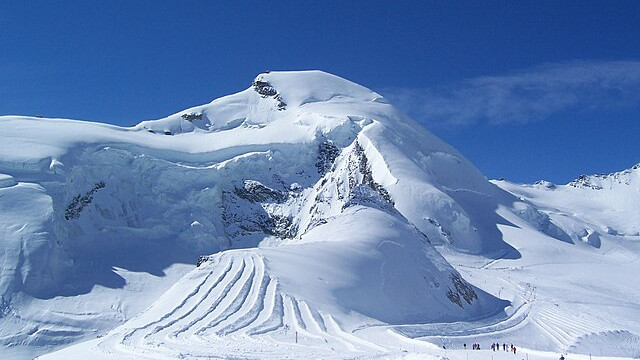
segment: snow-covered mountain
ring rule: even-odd
[[[0,251],[2,255],[0,339],[6,356],[22,357],[51,351],[73,342],[94,339],[45,356],[53,358],[206,358],[212,356],[250,358],[321,358],[411,356],[406,352],[437,355],[442,342],[450,346],[479,339],[526,338],[531,349],[586,351],[587,344],[623,337],[632,342],[640,328],[617,315],[606,324],[567,330],[556,324],[537,325],[538,307],[558,295],[551,281],[531,276],[545,272],[528,270],[543,258],[560,267],[568,253],[582,272],[589,262],[611,253],[637,269],[640,218],[634,205],[640,189],[638,167],[606,177],[584,177],[563,187],[542,183],[530,186],[488,181],[463,155],[405,116],[374,91],[321,71],[264,73],[257,76],[248,89],[158,120],[144,121],[130,129],[80,121],[0,116]],[[591,278],[593,289],[622,291],[603,259],[600,277]],[[623,308],[640,320],[635,289],[627,292]],[[574,285],[581,288],[589,281],[580,275]],[[639,348],[630,345],[620,354],[628,356]],[[554,300],[573,302],[570,296]]]
[[[565,185],[556,185],[546,181],[539,181],[532,185],[519,185],[504,181],[493,182],[503,189],[523,199],[523,201],[540,210],[548,219],[559,227],[559,237],[563,240],[574,242],[583,241],[599,247],[601,243],[600,238],[601,234],[640,237],[640,213],[638,205],[640,201],[640,163],[629,169],[610,174],[583,175]]]

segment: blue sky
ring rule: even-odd
[[[542,178],[563,184],[582,173],[611,172],[632,166],[640,161],[640,1],[538,1],[290,1],[278,2],[236,1],[6,1],[0,2],[0,114],[44,115],[130,125],[146,119],[158,118],[248,87],[254,76],[265,70],[322,69],[377,90],[468,157],[487,177],[529,182]]]

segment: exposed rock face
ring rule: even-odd
[[[265,81],[255,80],[252,85],[255,91],[264,97],[274,96],[278,94],[277,93],[276,89],[267,82]]]
[[[203,114],[201,113],[192,112],[190,113],[186,113],[181,115],[181,119],[182,118],[190,122],[195,121],[193,120],[198,120],[202,119]]]
[[[277,110],[285,110],[287,104],[283,100],[281,96],[273,86],[269,82],[258,80],[254,80],[252,85],[255,91],[263,97],[265,98],[269,97],[273,97],[277,102]]]
[[[199,267],[206,262],[209,261],[210,257],[208,256],[200,256],[197,261],[196,266],[197,267]]]
[[[107,184],[103,181],[100,181],[94,185],[94,187],[83,195],[77,195],[73,197],[70,203],[66,207],[64,216],[66,220],[77,219],[80,215],[84,208],[88,205],[93,201],[93,195],[100,189],[104,188]]]
[[[594,184],[591,182],[591,178],[585,174],[581,175],[576,179],[570,182],[568,185],[578,188],[588,188],[596,190],[601,190],[602,188],[601,186]]]
[[[323,175],[327,173],[331,168],[335,160],[338,156],[340,152],[337,146],[334,145],[332,141],[327,140],[319,144],[318,151],[317,160],[315,166],[319,174]]]
[[[272,189],[255,180],[245,180],[242,186],[237,187],[232,191],[226,191],[223,195],[223,205],[222,218],[227,236],[235,241],[243,241],[243,239],[253,239],[258,242],[266,235],[283,239],[295,237],[298,228],[292,223],[292,216],[288,210],[287,202],[298,195],[295,191],[289,192]]]
[[[628,185],[631,183],[631,179],[638,170],[640,170],[640,164],[637,164],[629,169],[626,169],[622,171],[606,174],[581,175],[576,179],[570,182],[568,185],[578,188],[585,188],[597,190],[601,190],[604,186],[608,188],[613,183]]]
[[[242,185],[224,193],[223,218],[227,235],[233,239],[269,235],[284,239],[292,239],[319,225],[324,224],[329,217],[339,214],[346,208],[356,205],[371,206],[395,213],[394,203],[388,191],[374,180],[369,162],[362,146],[357,141],[341,151],[332,141],[324,141],[319,146],[315,167],[320,172],[326,172],[312,188],[302,189],[299,184],[294,184],[294,190],[279,190],[271,188],[256,180],[245,180]]]
[[[366,154],[357,140],[351,145],[347,147],[337,156],[332,144],[321,145],[321,150],[319,154],[319,160],[316,165],[318,169],[331,168],[314,187],[312,192],[308,193],[305,203],[302,207],[306,213],[304,217],[298,215],[299,229],[304,229],[303,234],[316,226],[326,223],[326,219],[340,213],[348,207],[355,205],[363,205],[372,206],[394,212],[393,201],[388,191],[374,180]]]
[[[452,273],[450,278],[452,282],[453,288],[449,287],[447,294],[448,299],[462,308],[463,306],[462,300],[464,300],[467,304],[471,305],[473,301],[478,298],[476,293],[472,287],[465,281],[461,277],[458,273]]]
[[[240,241],[244,238],[256,235],[263,235],[269,233],[274,226],[268,214],[261,205],[261,204],[245,198],[240,197],[236,192],[223,192],[223,198],[222,221],[225,228],[225,232],[230,239],[236,242]]]
[[[368,185],[372,189],[379,193],[382,198],[393,206],[394,203],[388,191],[381,185],[376,182],[373,178],[371,170],[366,156],[363,149],[357,141],[356,141],[354,145],[355,149],[358,159],[358,170],[362,175],[362,183]],[[351,183],[352,179],[350,176],[350,187],[354,188]]]
[[[255,180],[245,180],[242,187],[236,188],[235,193],[241,198],[255,203],[268,202],[282,203],[287,199],[287,195],[284,193],[270,188]]]
[[[266,229],[265,233],[269,235],[275,236],[282,239],[289,239],[295,237],[297,234],[298,229],[290,215],[283,215],[272,213],[270,216],[271,224],[272,226]]]

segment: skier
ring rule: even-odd
[[[463,346],[466,351],[466,343],[464,343]]]
[[[495,351],[495,344],[492,344],[491,347],[492,351]]]
[[[516,348],[517,347],[513,346],[513,353],[516,354]]]
[[[560,360],[565,360],[565,358],[562,354],[559,359]]]

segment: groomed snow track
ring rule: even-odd
[[[565,351],[576,344],[579,338],[598,333],[604,330],[615,330],[615,328],[604,327],[606,323],[600,319],[591,318],[588,314],[575,314],[571,316],[566,313],[569,313],[558,308],[558,306],[551,303],[542,302],[537,304],[535,313],[532,319],[536,326],[557,346],[558,350]]]
[[[307,302],[282,292],[277,280],[269,275],[263,257],[250,250],[232,250],[215,255],[184,278],[143,313],[101,339],[97,347],[106,355],[117,355],[124,358],[158,358],[159,354],[168,358],[187,356],[191,358],[210,358],[212,346],[221,358],[238,356],[236,344],[242,343],[242,351],[253,348],[258,349],[255,354],[245,353],[243,357],[264,356],[266,348],[273,352],[270,356],[295,357],[296,348],[308,355],[309,348],[316,348],[318,357],[331,356],[344,351],[368,353],[383,352],[388,350],[343,330],[335,318],[310,306]]]

